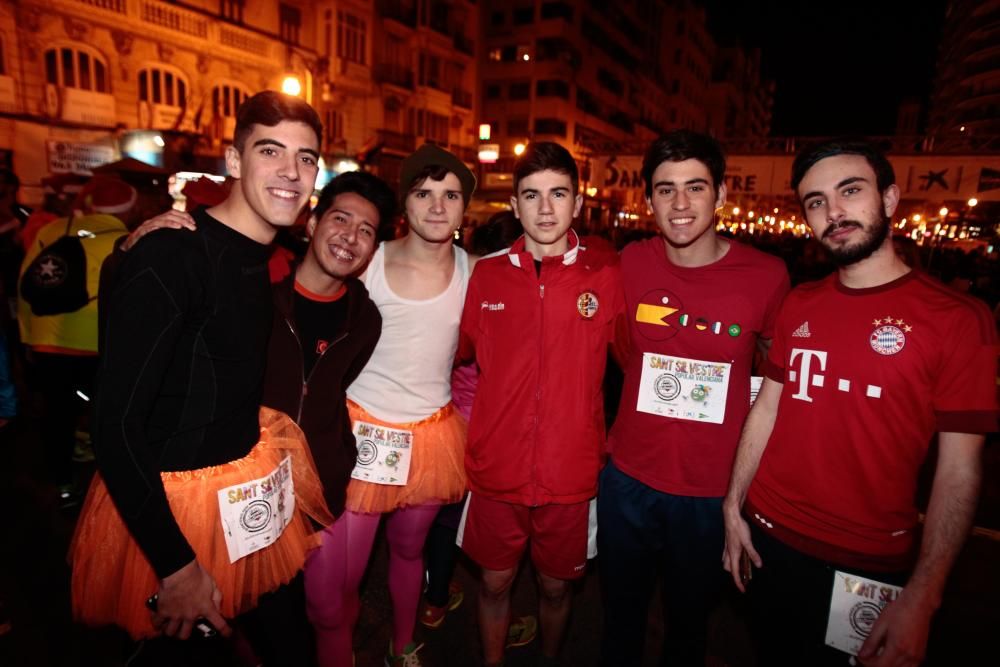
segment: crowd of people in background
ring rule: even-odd
[[[85,624],[119,626],[138,643],[131,665],[352,665],[360,586],[384,518],[394,625],[384,659],[387,667],[422,665],[415,627],[437,628],[466,595],[451,582],[460,550],[480,568],[476,599],[483,665],[503,665],[507,650],[540,639],[539,665],[556,665],[573,603],[572,584],[598,555],[605,619],[600,665],[640,665],[654,581],[666,574],[663,664],[704,664],[707,618],[728,582],[751,597],[751,627],[766,664],[919,664],[946,578],[972,521],[984,434],[996,429],[996,321],[1000,314],[1000,254],[892,238],[890,222],[900,197],[887,158],[865,141],[836,141],[805,149],[794,162],[792,184],[812,233],[808,237],[717,232],[715,214],[726,200],[725,157],[715,139],[695,132],[674,131],[652,143],[641,167],[654,230],[575,229],[583,201],[575,159],[557,143],[532,142],[515,165],[510,209],[459,237],[477,182],[468,166],[442,147],[426,144],[404,160],[396,187],[366,172],[333,178],[310,209],[323,133],[316,111],[298,99],[266,90],[241,105],[224,185],[204,178],[186,185],[187,212],[173,210],[164,172],[126,159],[91,176],[55,175],[43,181],[44,201],[34,212],[19,204],[17,175],[0,170],[0,432],[37,398],[45,481],[62,510],[80,513],[70,553],[74,618]],[[886,592],[860,639],[834,626],[836,591],[843,581],[880,586]],[[922,538],[914,534],[916,472],[935,433],[941,446]],[[533,563],[539,594],[537,616],[512,614],[510,589],[525,557]],[[97,473],[82,486],[74,465],[96,457]],[[0,635],[11,629],[0,599]]]

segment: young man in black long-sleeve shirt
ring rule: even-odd
[[[197,230],[191,234],[156,232],[131,249],[119,268],[106,310],[93,434],[100,468],[79,521],[72,552],[74,614],[86,623],[121,625],[136,639],[163,635],[186,640],[201,618],[228,636],[227,620],[254,609],[260,596],[271,593],[296,576],[316,539],[308,516],[327,523],[330,519],[304,438],[285,414],[258,409],[273,309],[266,266],[269,245],[279,227],[292,225],[312,194],[318,165],[321,124],[314,110],[301,101],[268,90],[249,99],[239,110],[233,144],[225,154],[234,185],[226,201],[197,215]]]

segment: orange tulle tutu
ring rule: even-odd
[[[466,490],[464,459],[467,426],[465,421],[453,404],[449,404],[431,416],[418,422],[399,424],[379,420],[354,402],[347,401],[352,424],[361,421],[391,428],[412,431],[414,435],[412,459],[406,485],[402,486],[386,485],[351,479],[347,491],[346,510],[363,513],[386,513],[399,508],[428,504],[445,504],[460,501]]]
[[[310,518],[326,526],[334,520],[323,499],[322,488],[303,433],[286,414],[265,408],[260,409],[261,440],[246,457],[225,464],[195,470],[160,473],[172,512],[202,567],[211,574],[222,594],[221,613],[229,619],[255,608],[258,597],[290,581],[303,567],[308,551],[320,544],[320,535]],[[91,484],[70,548],[73,611],[75,619],[90,625],[120,625],[135,639],[156,636],[145,600],[158,589],[159,582],[150,565],[123,522],[99,473]],[[287,455],[292,455],[292,474],[295,502],[294,516],[274,544],[230,563],[222,526],[217,494],[220,489],[269,475]]]

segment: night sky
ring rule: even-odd
[[[930,92],[946,1],[915,2],[902,0],[851,0],[784,3],[765,0],[706,0],[710,30],[720,44],[762,47],[765,75],[777,82],[771,134],[775,136],[858,134],[894,134],[898,104],[904,99],[914,97],[925,101]]]

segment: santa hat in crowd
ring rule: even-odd
[[[191,212],[202,207],[210,208],[221,204],[228,196],[227,189],[222,185],[207,177],[200,177],[197,179],[186,183],[182,191],[186,199],[186,211]]]
[[[91,178],[78,194],[74,209],[86,213],[101,213],[111,215],[120,215],[130,210],[136,202],[138,192],[130,185],[117,177],[98,174]]]

